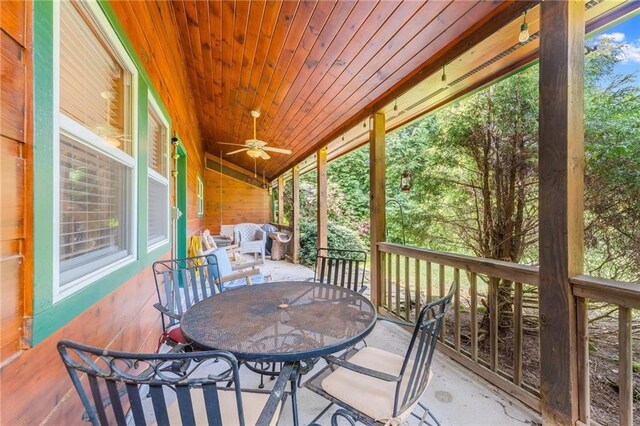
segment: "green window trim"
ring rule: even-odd
[[[135,159],[137,170],[137,208],[132,219],[137,222],[136,243],[137,256],[134,260],[63,299],[53,304],[54,252],[54,215],[60,213],[53,210],[54,192],[54,160],[56,156],[52,142],[57,135],[57,111],[54,110],[54,79],[53,71],[55,51],[54,44],[54,10],[52,1],[34,1],[33,14],[34,23],[33,46],[34,157],[34,197],[33,201],[34,237],[33,345],[37,344],[55,332],[110,293],[131,280],[161,256],[167,255],[171,248],[172,240],[147,252],[147,195],[148,191],[147,176],[147,150],[146,143],[147,127],[147,107],[149,94],[155,98],[159,111],[171,126],[170,117],[132,45],[108,2],[101,0],[97,3],[138,71],[137,98],[134,107],[138,115],[138,144]]]

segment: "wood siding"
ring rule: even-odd
[[[28,314],[31,303],[31,224],[31,165],[30,132],[33,100],[30,93],[30,43],[33,27],[30,22],[32,2],[3,2],[1,3],[2,81],[0,146],[1,152],[2,193],[1,240],[0,250],[3,279],[0,296],[2,303],[2,359],[0,393],[2,400],[0,424],[80,424],[81,405],[57,352],[55,345],[61,338],[75,340],[91,345],[131,351],[154,351],[160,331],[159,315],[153,307],[156,297],[150,265],[34,347],[17,353],[9,362],[6,357],[17,352],[23,315]],[[168,3],[125,2],[109,3],[128,36],[171,118],[172,128],[179,136],[187,151],[187,221],[189,233],[197,233],[202,227],[203,219],[197,215],[197,176],[203,174],[203,152],[194,104],[175,26],[169,25],[158,31],[157,23],[172,15]],[[160,257],[167,258],[171,253],[165,253]]]
[[[143,272],[123,285],[32,349],[26,350],[1,370],[2,379],[0,390],[2,397],[2,409],[0,413],[0,425],[28,424],[32,425],[44,423],[55,425],[83,424],[80,418],[83,411],[80,400],[75,391],[56,349],[57,342],[62,339],[68,339],[99,347],[107,347],[117,350],[151,352],[155,350],[161,330],[159,314],[152,305],[156,300],[154,282],[150,267],[146,268]]]
[[[0,198],[2,205],[0,216],[0,272],[2,279],[0,290],[0,363],[20,350],[23,334],[28,345],[29,329],[23,331],[23,323],[27,323],[32,310],[30,300],[32,284],[31,211],[30,173],[32,161],[31,106],[27,101],[31,93],[31,34],[25,30],[31,26],[31,4],[18,1],[3,1],[0,5],[0,180]]]
[[[123,27],[141,62],[148,74],[171,118],[172,130],[181,140],[187,151],[187,228],[190,235],[197,233],[202,229],[203,219],[197,215],[197,175],[202,176],[204,157],[200,131],[197,120],[196,107],[181,50],[180,36],[172,23],[173,17],[172,10],[168,2],[138,2],[114,1],[110,4]],[[162,22],[167,23],[160,29],[158,25]]]
[[[212,170],[206,169],[204,176],[205,218],[205,226],[213,233],[220,233],[220,225],[229,225],[247,222],[254,223],[264,223],[269,222],[271,201],[267,190],[246,183]]]

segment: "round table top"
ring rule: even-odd
[[[186,311],[181,320],[182,333],[187,340],[205,349],[227,350],[242,360],[283,361],[298,361],[330,354],[339,351],[356,343],[368,335],[373,328],[377,316],[375,308],[367,298],[353,291],[332,285],[309,282],[274,282],[247,286],[217,294],[196,304]]]

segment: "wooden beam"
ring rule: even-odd
[[[371,296],[374,306],[379,307],[382,299],[381,289],[384,278],[381,263],[381,254],[377,243],[385,241],[386,216],[385,205],[386,201],[385,176],[386,161],[385,156],[385,115],[380,112],[373,114],[373,123],[370,127],[369,139],[370,159],[370,245],[371,262],[370,266]],[[388,300],[389,306],[392,300]]]
[[[324,147],[317,151],[317,237],[318,248],[323,247],[328,247],[328,221],[327,198],[327,148]]]
[[[554,2],[541,4],[539,150],[540,279],[539,288],[540,310],[540,349],[542,418],[544,424],[574,425],[579,419],[577,333],[578,327],[575,298],[568,278],[582,273],[584,236],[583,221],[584,153],[583,95],[584,53],[584,1]]]
[[[282,175],[281,174],[278,178],[278,216],[277,220],[279,225],[283,225],[284,223],[283,219],[284,215],[284,180]]]
[[[299,166],[297,165],[292,168],[293,192],[293,255],[292,253],[293,263],[299,263],[300,241],[300,197]]]

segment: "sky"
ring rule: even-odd
[[[610,37],[615,41],[623,44],[624,56],[622,62],[616,67],[619,73],[640,72],[640,14],[636,14],[635,16],[619,24],[608,28],[594,37]]]

